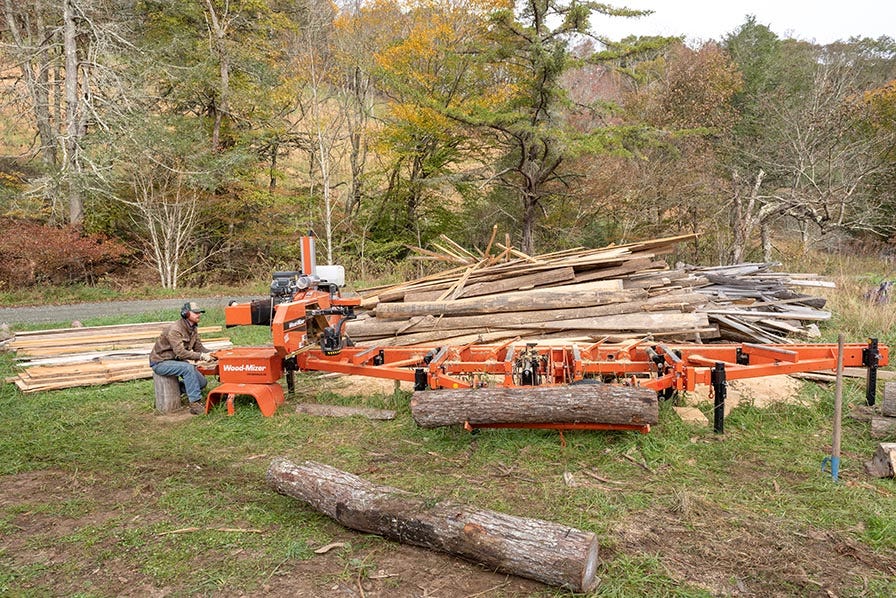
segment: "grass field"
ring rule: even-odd
[[[896,596],[896,482],[866,477],[861,464],[875,451],[867,421],[849,415],[862,412],[863,384],[847,382],[841,478],[837,484],[819,466],[831,449],[833,388],[806,383],[798,400],[760,409],[746,401],[730,412],[724,435],[683,423],[666,402],[661,407],[661,423],[646,435],[616,432],[567,432],[564,445],[555,431],[486,430],[474,435],[457,428],[423,430],[414,425],[408,406],[410,393],[372,384],[347,392],[331,379],[305,373],[298,377],[298,393],[268,419],[250,401],[239,401],[233,418],[219,406],[209,416],[154,416],[151,380],[25,395],[7,383],[0,387],[0,594],[12,596],[442,596],[572,596],[569,592],[487,570],[456,558],[351,531],[265,485],[265,472],[274,456],[317,461],[436,500],[449,499],[520,516],[550,520],[596,532],[602,549],[598,596]],[[831,300],[834,311],[850,308],[823,332],[828,339],[842,329],[853,342],[882,329],[881,340],[892,343],[890,307],[868,307],[855,298],[858,289],[842,289]],[[395,409],[394,421],[313,417],[293,412],[300,401]],[[228,331],[237,346],[268,342],[265,329],[233,328]],[[14,371],[13,356],[0,353],[0,375]],[[203,324],[221,323],[223,314],[210,311]],[[708,397],[696,397],[697,405],[710,416]]]

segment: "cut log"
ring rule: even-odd
[[[453,554],[501,571],[579,592],[587,592],[597,586],[598,544],[595,534],[552,522],[515,516],[479,509],[448,501],[434,503],[393,487],[376,485],[354,475],[323,464],[307,461],[300,465],[278,456],[271,464],[267,473],[267,482],[282,494],[301,500],[347,527],[361,532],[377,534],[396,541]]]
[[[880,405],[881,414],[888,417],[896,417],[896,382],[887,382],[884,386],[883,398]],[[878,374],[884,373],[886,372],[878,372]]]
[[[411,410],[414,421],[421,427],[430,428],[460,424],[480,425],[499,424],[560,424],[579,423],[636,425],[657,424],[659,415],[657,393],[650,389],[609,384],[574,384],[566,386],[544,386],[517,388],[494,387],[416,391],[411,399]]]
[[[398,319],[422,315],[461,315],[484,314],[506,311],[521,311],[541,309],[583,307],[618,302],[621,289],[621,281],[614,279],[553,288],[514,292],[459,300],[409,303],[379,303],[375,311],[377,318]]]
[[[320,404],[304,403],[296,406],[296,412],[315,416],[330,417],[346,417],[359,416],[374,420],[391,420],[395,418],[396,412],[391,410]]]
[[[684,310],[693,311],[693,302],[702,300],[700,295],[695,293],[669,294],[647,299],[643,291],[634,291],[628,300],[599,306],[573,309],[558,309],[538,311],[529,311],[467,316],[418,316],[405,320],[387,320],[367,317],[347,322],[346,328],[348,335],[355,340],[372,339],[404,334],[439,331],[450,331],[475,328],[483,331],[491,328],[548,329],[563,329],[578,328],[574,325],[546,327],[541,323],[634,313],[655,313],[661,309],[677,309],[679,313]],[[699,318],[701,328],[707,325],[706,316],[693,316]],[[677,328],[686,329],[694,326],[682,325]]]
[[[172,376],[160,375],[153,372],[153,382],[155,398],[155,409],[158,414],[166,414],[174,412],[180,409],[181,405],[181,392],[178,377]]]
[[[888,477],[896,477],[896,443],[881,443],[878,446],[871,460],[865,463],[866,472],[870,475],[881,478]]]
[[[896,417],[877,416],[873,416],[871,422],[871,437],[876,439],[891,438],[896,438]]]

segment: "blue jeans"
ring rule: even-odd
[[[168,376],[176,376],[181,378],[187,395],[191,403],[202,400],[202,390],[207,386],[207,380],[205,376],[198,371],[196,367],[189,363],[184,361],[174,360],[166,360],[151,366],[153,370],[156,374]]]

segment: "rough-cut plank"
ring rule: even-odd
[[[574,329],[606,332],[613,331],[661,332],[706,327],[710,324],[705,313],[655,312],[648,313],[633,313],[550,322],[542,322],[532,323],[529,327],[536,330],[551,330]],[[499,323],[492,323],[496,327],[504,327]]]
[[[887,477],[896,477],[896,443],[881,443],[878,446],[871,460],[865,463],[866,472],[873,476],[882,478]]]
[[[539,287],[571,281],[575,278],[575,273],[572,267],[563,267],[525,275],[506,278],[492,282],[481,282],[473,284],[468,284],[459,298],[467,298],[518,290],[534,287]]]
[[[396,412],[391,410],[332,405],[308,403],[303,403],[296,406],[297,413],[323,417],[348,417],[359,416],[374,420],[391,420],[395,418]]]
[[[870,431],[871,437],[877,439],[896,438],[896,417],[877,416],[873,416],[871,422],[871,427]]]
[[[268,469],[267,482],[279,492],[302,501],[351,529],[380,535],[399,542],[447,552],[498,570],[578,592],[587,592],[597,586],[598,542],[594,533],[543,520],[519,517],[488,510],[474,508],[450,501],[434,502],[393,487],[376,485],[357,476],[326,465],[309,461],[297,465],[284,458],[275,458]]]
[[[428,390],[415,392],[411,401],[411,410],[414,421],[421,427],[430,428],[468,423],[472,425],[505,424],[566,423],[641,424],[656,424],[658,420],[658,400],[656,391],[643,388],[609,384],[576,384],[567,386],[547,386],[507,388],[503,387]]]

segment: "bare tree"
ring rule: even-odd
[[[145,254],[147,260],[157,272],[163,288],[176,289],[183,272],[182,267],[183,259],[194,244],[194,234],[198,223],[199,193],[187,184],[184,174],[159,165],[150,168],[134,170],[132,180],[133,198],[122,202],[134,208],[134,223],[144,232]]]
[[[37,150],[48,167],[56,167],[58,158],[57,151],[58,138],[51,112],[51,74],[54,70],[54,45],[55,33],[53,27],[47,22],[46,5],[42,0],[35,0],[30,7],[11,0],[3,0],[3,9],[5,21],[11,43],[5,44],[5,50],[10,56],[21,73],[22,80],[38,135],[39,143]]]

